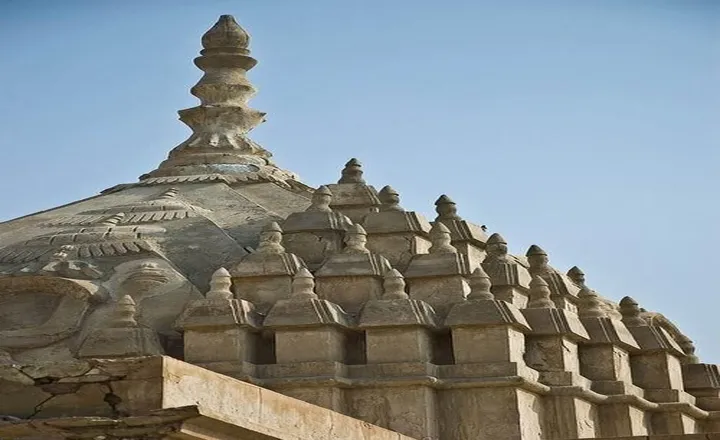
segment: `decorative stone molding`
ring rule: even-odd
[[[105,300],[106,296],[102,288],[91,282],[57,277],[35,276],[26,277],[0,277],[0,312],[3,316],[0,322],[0,349],[26,349],[46,346],[70,337],[79,331],[82,322],[92,303]]]

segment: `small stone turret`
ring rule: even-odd
[[[345,165],[337,184],[331,184],[327,185],[333,196],[331,208],[347,216],[355,223],[361,223],[367,214],[379,211],[381,204],[378,194],[374,187],[367,184],[363,178],[363,174],[362,165],[358,159],[352,158]]]
[[[483,269],[489,274],[492,284],[493,293],[497,299],[503,300],[511,303],[522,309],[527,305],[531,277],[525,266],[515,257],[509,254],[507,241],[498,233],[494,233],[487,239],[486,249],[487,255],[482,264]]]
[[[411,260],[405,273],[405,277],[409,284],[410,298],[426,301],[431,305],[439,315],[444,316],[454,303],[463,301],[470,292],[470,287],[466,278],[470,276],[473,270],[466,255],[458,252],[451,244],[451,235],[449,229],[441,221],[434,222],[430,234],[431,246],[428,254],[417,255]]]
[[[318,295],[322,298],[338,304],[347,312],[353,314],[359,312],[365,302],[381,297],[383,289],[383,277],[391,268],[389,261],[384,257],[367,249],[367,234],[362,226],[355,224],[349,226],[345,234],[345,247],[341,252],[330,255],[320,268],[315,273]]]
[[[328,255],[338,252],[343,248],[343,240],[345,231],[353,222],[343,214],[333,211],[330,206],[335,195],[325,186],[320,186],[312,195],[311,205],[304,211],[290,214],[282,224],[283,236],[283,244],[287,251],[300,257],[311,270],[317,269],[323,262]]]
[[[435,203],[437,215],[435,222],[441,222],[448,228],[451,234],[452,245],[461,253],[467,255],[473,265],[479,264],[485,257],[485,244],[487,237],[481,226],[479,226],[462,219],[457,212],[457,205],[451,198],[444,194],[437,199]]]
[[[566,275],[562,274],[549,265],[549,259],[547,254],[543,249],[536,245],[531,245],[526,254],[529,265],[529,270],[531,275],[540,277],[547,282],[551,293],[551,298],[557,307],[565,309],[573,312],[577,312],[577,294],[579,293],[580,287],[570,280]]]
[[[163,350],[156,332],[149,328],[141,327],[135,319],[137,311],[135,302],[130,295],[125,295],[116,302],[110,311],[107,322],[104,327],[96,329],[83,341],[78,353],[79,357],[88,358],[120,358],[163,354]]]
[[[222,267],[213,272],[210,284],[210,289],[204,298],[190,302],[176,322],[176,327],[184,332],[185,357],[187,361],[201,365],[211,370],[224,373],[231,373],[240,377],[246,377],[252,373],[252,363],[257,361],[259,330],[261,319],[252,303],[242,299],[234,299],[231,289],[232,279],[230,272]]]

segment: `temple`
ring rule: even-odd
[[[250,36],[227,14],[202,36],[202,48],[194,64],[205,73],[191,91],[200,105],[179,111],[180,119],[192,129],[191,137],[170,151],[167,159],[133,183],[119,184],[90,198],[0,224],[0,439],[69,439],[504,440],[566,440],[583,438],[720,439],[720,370],[699,360],[692,342],[664,315],[646,310],[629,296],[613,302],[592,289],[592,276],[575,267],[561,270],[551,265],[551,253],[537,245],[510,255],[512,241],[461,216],[462,210],[448,195],[433,194],[437,215],[433,220],[402,206],[400,194],[384,182],[374,186],[364,180],[361,162],[354,158],[338,168],[338,180],[313,189],[271,161],[271,153],[250,139],[249,133],[266,115],[247,104],[255,91],[246,74],[257,64],[249,49]]]

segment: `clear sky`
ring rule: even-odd
[[[174,112],[197,104],[188,90],[202,75],[191,62],[200,48],[200,36],[223,14],[232,14],[251,33],[253,54],[260,63],[249,75],[260,91],[251,104],[268,114],[268,122],[255,130],[251,137],[275,154],[276,163],[297,173],[311,186],[337,181],[341,167],[353,155],[363,161],[367,180],[378,188],[390,184],[401,193],[403,207],[433,216],[433,201],[444,192],[454,199],[463,217],[503,234],[516,254],[536,243],[548,251],[552,265],[564,270],[575,264],[584,269],[590,286],[613,300],[630,294],[645,308],[663,312],[695,340],[702,359],[720,364],[720,231],[720,2],[710,0],[464,1],[379,0],[361,1],[202,1],[174,0],[72,1],[0,0],[0,152],[0,221],[93,195],[114,184],[131,182],[154,167],[190,133]]]

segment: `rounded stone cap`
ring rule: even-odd
[[[494,233],[488,238],[487,243],[488,245],[495,244],[503,244],[507,245],[508,244],[506,240],[498,233]]]
[[[527,252],[526,251],[526,256],[533,256],[540,255],[547,256],[547,254],[543,249],[536,245],[531,245]]]
[[[214,26],[205,33],[202,37],[202,46],[206,49],[230,49],[247,54],[249,53],[248,49],[250,36],[236,21],[232,15],[222,15]]]

